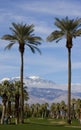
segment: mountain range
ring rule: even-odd
[[[46,79],[41,78],[38,76],[32,76],[28,77],[25,77],[24,80],[25,86],[27,86],[27,90],[29,94],[29,98],[28,103],[30,104],[37,103],[41,103],[39,104],[47,102],[51,104],[51,103],[56,102],[54,103],[58,102],[61,102],[62,100],[66,102],[67,104],[67,88],[68,88],[66,84],[65,85],[63,84],[64,85],[56,84],[55,82],[48,80],[44,80]],[[81,84],[72,84],[71,88],[72,86],[71,93],[72,91],[71,98],[75,98],[76,99],[81,98]],[[5,80],[8,80],[13,82],[14,81],[18,81],[19,79],[19,77],[14,77],[12,78],[5,78],[0,81],[1,82]]]

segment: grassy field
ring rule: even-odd
[[[53,129],[58,130],[74,130],[81,129],[81,127],[73,127],[69,126],[71,127],[63,126],[58,125],[60,126],[53,126],[49,125],[45,126],[47,125],[43,125],[29,124],[24,124],[22,125],[0,125],[0,129],[3,130],[19,130],[17,129],[22,130],[55,130]]]
[[[17,125],[13,124],[8,124],[0,125],[0,129],[3,130],[19,130],[17,129],[22,130],[55,130],[53,129],[58,130],[75,130],[79,129],[77,130],[81,129],[81,125],[78,125],[80,124],[76,121],[73,121],[71,125],[70,126],[65,123],[67,122],[63,120],[59,120],[47,119],[35,119],[31,118],[33,119],[27,119],[25,122],[25,124],[21,124]]]

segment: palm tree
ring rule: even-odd
[[[20,24],[12,23],[12,27],[10,27],[10,29],[12,33],[12,35],[8,34],[4,35],[1,39],[10,41],[10,43],[5,47],[8,49],[10,49],[14,44],[18,43],[19,47],[19,50],[21,58],[21,62],[20,73],[21,89],[21,96],[20,94],[21,100],[21,105],[20,103],[21,109],[21,121],[19,122],[23,123],[24,121],[24,117],[22,116],[24,116],[23,112],[24,114],[23,106],[24,106],[23,87],[23,77],[24,61],[23,57],[24,55],[25,47],[26,45],[30,48],[33,53],[35,53],[35,49],[36,50],[39,52],[41,51],[38,49],[38,45],[40,45],[42,40],[41,37],[35,36],[35,34],[33,34],[34,30],[34,25],[32,24],[33,25],[29,25],[21,23]]]
[[[80,116],[80,111],[81,103],[81,99],[77,99],[76,104],[76,113],[78,120]]]
[[[14,91],[15,105],[15,112],[16,120],[16,124],[20,123],[19,122],[19,116],[20,108],[19,104],[20,98],[20,81],[16,81],[14,82],[13,83],[14,87]],[[23,86],[23,88],[24,100],[27,101],[29,99],[27,89],[26,91],[27,87]]]
[[[19,111],[20,113],[19,108],[19,104],[20,92],[20,81],[16,81],[12,84],[14,84],[14,90],[15,90],[14,92],[15,96],[14,94],[15,100],[15,118],[16,116],[15,120],[16,119],[15,121],[17,125],[19,122]]]
[[[75,118],[75,111],[76,99],[74,98],[71,99],[72,111],[72,117]]]
[[[50,109],[52,118],[55,118],[56,110],[56,104],[54,103],[52,103]]]
[[[60,103],[60,107],[61,115],[62,119],[64,119],[66,115],[66,105],[64,101],[62,100]]]
[[[11,102],[13,101],[14,95],[14,88],[13,83],[8,81],[9,80],[4,80],[0,85],[0,95],[2,98],[2,109],[3,107],[2,111],[2,115],[1,124],[5,123],[4,122],[4,117],[7,118],[5,117],[10,117],[12,113],[11,108]],[[7,109],[6,110],[6,105],[7,105]],[[7,102],[8,104],[6,104]]]
[[[4,122],[4,119],[7,113],[6,112],[6,104],[8,99],[7,92],[8,85],[8,81],[4,81],[4,83],[3,81],[1,85],[0,83],[0,94],[2,98],[2,111],[1,124],[5,123]]]
[[[71,20],[67,17],[64,19],[55,18],[55,24],[59,30],[56,30],[51,33],[47,38],[47,41],[51,41],[50,42],[54,41],[58,42],[63,38],[67,39],[66,40],[66,47],[68,50],[68,121],[69,125],[71,123],[70,108],[71,93],[71,49],[73,44],[72,40],[78,36],[81,36],[81,18],[71,19]]]

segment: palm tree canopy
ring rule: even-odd
[[[16,43],[20,44],[19,45],[19,50],[20,52],[24,52],[24,46],[26,45],[30,48],[33,53],[35,53],[35,49],[36,50],[40,52],[40,50],[36,47],[41,44],[42,38],[38,36],[36,36],[33,34],[34,30],[34,25],[33,24],[29,25],[21,23],[22,24],[17,23],[19,24],[13,23],[12,22],[12,27],[10,27],[10,29],[12,33],[12,35],[8,34],[3,36],[1,39],[10,41],[10,43],[6,46],[5,50],[6,48],[9,49]]]
[[[47,38],[47,41],[53,42],[51,41],[55,40],[57,42],[63,38],[66,38],[67,41],[66,46],[69,47],[67,46],[72,47],[72,38],[76,38],[77,36],[81,36],[81,18],[72,19],[70,20],[67,16],[65,19],[61,19],[61,20],[57,18],[55,18],[55,23],[53,23],[57,26],[58,30],[53,31]]]

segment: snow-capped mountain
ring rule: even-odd
[[[55,82],[41,78],[38,76],[31,76],[27,77],[24,77],[24,81],[25,85],[29,88],[31,87],[44,88],[52,88],[56,89],[67,90],[68,87],[67,84],[56,84]],[[77,83],[79,84],[72,84],[71,87],[72,92],[81,92],[81,84]],[[19,77],[14,77],[10,78],[6,77],[7,78],[3,78],[0,82],[4,81],[5,80],[12,81],[16,81],[20,79]]]
[[[24,80],[25,86],[27,86],[27,90],[29,94],[29,98],[31,98],[27,101],[30,103],[42,103],[46,102],[50,103],[55,102],[61,102],[63,99],[66,103],[67,101],[67,85],[61,85],[55,83],[55,82],[48,80],[44,80],[46,79],[41,78],[38,76],[32,76],[28,77],[25,77]],[[81,84],[72,84],[72,98],[81,98]],[[18,81],[19,79],[19,77],[14,77],[12,78],[5,78],[1,80],[1,82],[5,80],[12,81],[12,82],[14,81]]]

